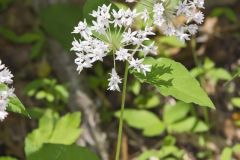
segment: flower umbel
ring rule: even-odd
[[[81,38],[79,39],[73,39],[71,51],[75,52],[77,56],[75,62],[77,65],[77,70],[79,73],[85,68],[91,68],[94,62],[99,61],[103,61],[103,58],[109,55],[113,56],[114,64],[114,68],[112,69],[112,73],[110,73],[109,86],[108,90],[115,90],[120,91],[119,86],[122,82],[116,71],[115,61],[121,61],[129,63],[131,68],[141,73],[145,74],[151,70],[151,66],[143,64],[143,59],[139,59],[135,58],[139,52],[144,53],[144,57],[150,53],[155,53],[157,48],[153,43],[149,45],[145,45],[145,42],[149,40],[149,36],[156,35],[152,31],[152,27],[147,27],[143,30],[133,30],[132,28],[135,18],[142,15],[137,13],[136,10],[126,9],[128,10],[121,9],[117,10],[111,9],[111,5],[103,5],[96,10],[90,14],[94,19],[91,25],[87,24],[86,20],[79,22],[78,26],[74,28],[73,34],[79,34]],[[146,20],[147,13],[143,16]]]
[[[6,110],[8,104],[9,98],[14,96],[14,89],[9,87],[8,85],[12,84],[13,80],[12,81],[13,76],[7,67],[5,67],[4,63],[3,65],[0,59],[0,121],[2,121],[7,117],[8,113]]]
[[[179,38],[181,41],[190,40],[189,36],[196,34],[198,29],[198,25],[203,23],[204,18],[204,14],[199,10],[204,8],[204,0],[180,0],[178,4],[174,4],[175,1],[169,0],[147,0],[143,1],[135,0],[126,0],[126,2],[137,2],[142,4],[147,7],[146,8],[141,14],[142,14],[142,19],[146,22],[150,17],[153,21],[153,25],[156,25],[162,32],[164,34],[168,36],[175,36]],[[145,17],[148,15],[152,15],[153,16]]]

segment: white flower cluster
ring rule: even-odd
[[[145,22],[149,19],[153,19],[153,24],[158,26],[163,33],[164,34],[168,36],[175,36],[179,38],[181,41],[190,40],[190,36],[196,34],[198,29],[198,25],[203,23],[204,18],[204,14],[199,10],[204,8],[204,0],[180,0],[179,4],[174,7],[173,6],[171,2],[173,0],[147,0],[143,1],[139,1],[139,3],[141,3],[146,6],[146,8],[142,13],[142,18]],[[126,2],[137,2],[137,0],[126,0]],[[154,6],[153,7],[149,9],[150,6]],[[150,15],[154,15],[152,17],[148,16]]]
[[[6,110],[8,103],[9,97],[15,96],[14,95],[14,89],[12,88],[8,88],[8,85],[12,84],[13,80],[12,81],[13,76],[7,67],[5,67],[4,63],[3,65],[0,59],[0,121],[3,121],[6,117],[8,114]]]
[[[143,64],[143,58],[141,59],[135,58],[137,53],[141,53],[145,56],[149,54],[155,54],[157,51],[157,47],[154,46],[154,43],[147,43],[149,40],[149,36],[156,35],[152,31],[152,27],[147,27],[143,30],[134,30],[131,28],[133,24],[136,17],[141,16],[134,10],[126,9],[128,10],[118,9],[120,10],[111,9],[111,5],[103,5],[96,10],[92,12],[91,16],[95,19],[92,23],[92,25],[87,24],[86,20],[80,22],[74,29],[73,34],[80,35],[81,39],[73,39],[71,51],[75,52],[77,56],[75,62],[77,65],[77,70],[79,73],[85,68],[91,68],[94,62],[98,61],[102,61],[105,56],[109,55],[113,56],[114,62],[114,68],[112,69],[112,73],[110,73],[109,86],[108,90],[115,90],[120,91],[119,84],[123,82],[116,72],[116,68],[115,61],[126,61],[130,64],[129,67],[141,73],[145,74],[151,70],[151,66]]]

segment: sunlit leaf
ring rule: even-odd
[[[148,111],[144,110],[126,109],[125,108],[124,115],[124,119],[126,123],[130,126],[134,128],[143,130],[143,134],[146,136],[156,136],[161,134],[165,129],[165,127],[162,121],[154,114]],[[119,111],[114,114],[118,117],[120,117],[120,111]]]
[[[181,64],[170,59],[166,58],[152,59],[154,58],[146,58],[145,63],[147,64],[151,64],[152,66],[152,70],[146,76],[140,73],[136,73],[136,71],[134,74],[140,81],[148,83],[158,88],[160,93],[164,95],[165,96],[172,96],[179,100],[183,101],[187,103],[193,103],[197,104],[201,106],[206,106],[211,108],[215,108],[211,100],[206,93],[200,86],[199,82],[194,78],[193,78],[188,70]]]
[[[99,160],[99,159],[96,154],[86,148],[75,145],[71,145],[53,144],[44,144],[42,148],[38,151],[28,156],[27,160]]]

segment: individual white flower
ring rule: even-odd
[[[125,12],[123,17],[122,18],[122,22],[125,27],[129,27],[133,24],[134,20],[134,18],[138,16],[138,13],[137,15],[136,10],[131,11],[133,10],[130,9],[127,9]]]
[[[147,56],[150,52],[150,54],[157,55],[157,53],[158,47],[154,45],[156,43],[154,42],[148,46],[145,46],[143,45],[142,53],[143,51],[144,55],[145,56]]]
[[[115,90],[120,91],[119,84],[123,83],[122,82],[121,78],[119,77],[115,69],[113,68],[111,73],[110,74],[111,77],[109,77],[111,78],[107,80],[109,81],[108,88],[109,86],[108,90],[115,91]]]
[[[149,45],[145,45],[145,41],[149,40],[149,36],[156,35],[153,31],[153,27],[147,27],[143,30],[133,30],[132,27],[136,17],[141,15],[134,10],[128,9],[111,10],[111,5],[104,5],[97,8],[97,10],[92,12],[91,14],[93,18],[92,24],[87,24],[86,20],[79,22],[78,26],[74,28],[73,34],[80,34],[80,39],[73,38],[72,46],[71,51],[74,51],[76,55],[75,63],[77,66],[77,70],[79,73],[85,68],[91,68],[96,61],[103,61],[106,56],[113,54],[114,63],[115,64],[115,60],[119,61],[123,61],[130,64],[131,68],[135,70],[144,74],[150,71],[151,66],[142,64],[142,60],[136,59],[136,64],[134,64],[133,57],[139,53],[143,51],[147,54],[155,52],[154,44]],[[121,80],[116,72],[116,69],[114,64],[114,71],[113,69],[109,81],[109,90],[120,90],[118,85],[121,83]]]
[[[204,0],[192,0],[194,1],[189,3],[191,3],[197,7],[200,8],[204,8],[204,2],[205,4]]]
[[[150,72],[151,70],[151,65],[144,65],[143,63],[144,59],[136,59],[132,58],[129,62],[130,64],[129,68],[133,68],[138,72],[142,72],[145,76],[146,74],[146,72]]]
[[[136,36],[138,32],[137,31],[133,31],[133,33],[131,28],[129,28],[128,31],[123,33],[123,37],[121,42],[125,44],[136,43],[137,39]]]
[[[0,59],[0,84],[2,87],[1,86],[0,93],[0,121],[2,121],[6,118],[8,114],[6,110],[8,105],[9,98],[15,96],[13,92],[14,92],[14,88],[9,88],[8,84],[9,85],[13,82],[12,77],[13,79],[13,76],[9,70],[2,63]],[[2,86],[3,84],[5,87]]]
[[[128,60],[129,56],[130,57],[132,56],[127,52],[129,52],[128,49],[121,48],[115,53],[116,55],[116,60],[123,61]]]
[[[0,111],[0,121],[2,121],[7,117],[8,113],[5,111]]]
[[[190,25],[189,25],[186,27],[188,31],[191,35],[195,35],[197,33],[198,27],[196,24],[192,24]]]
[[[86,20],[83,21],[85,22],[80,21],[77,27],[75,27],[73,32],[71,33],[79,33],[86,39],[90,36],[92,35],[91,29],[87,26]]]
[[[121,9],[117,11],[115,10],[113,10],[112,14],[114,18],[113,21],[114,27],[122,27],[123,25],[123,20],[122,19],[124,15],[124,11],[125,10]]]
[[[193,15],[193,20],[198,24],[202,24],[204,20],[204,14],[200,11],[199,11]]]
[[[9,70],[10,69],[5,68],[1,71],[0,72],[0,83],[5,83],[10,84],[14,81],[12,81],[13,76]]]
[[[177,37],[181,40],[183,41],[190,40],[189,36],[190,38],[190,35],[186,33],[185,34],[185,30],[183,26],[182,28],[178,29],[176,33],[176,37]]]
[[[147,21],[149,18],[149,14],[147,9],[143,9],[145,10],[141,13],[141,18],[144,22],[148,22]]]

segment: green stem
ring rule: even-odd
[[[121,112],[119,125],[118,134],[117,147],[115,160],[119,160],[120,158],[120,154],[122,139],[123,123],[124,109],[125,105],[126,93],[127,86],[128,72],[128,63],[126,62],[124,77],[123,89],[122,94],[121,108]]]

